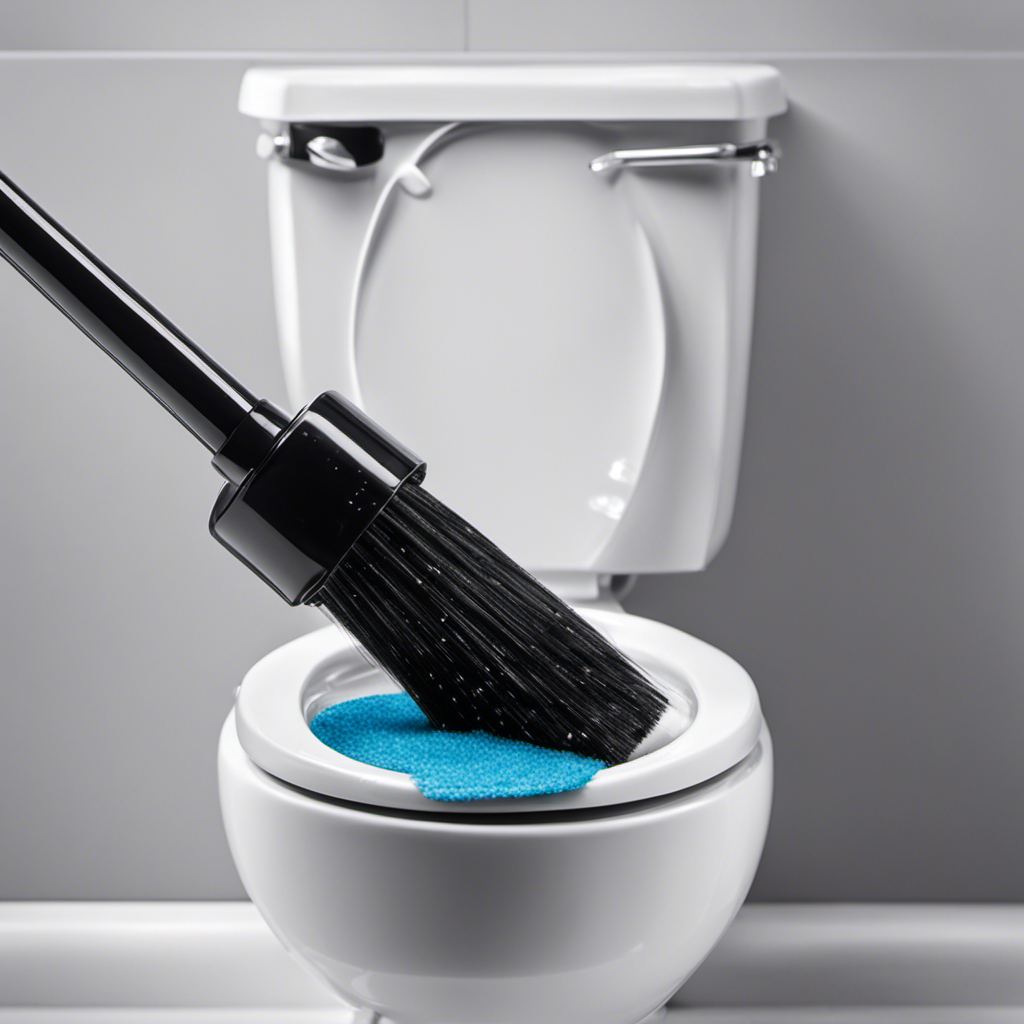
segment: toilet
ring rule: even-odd
[[[257,150],[267,159],[274,284],[281,351],[290,400],[298,409],[324,390],[339,390],[428,461],[426,486],[526,566],[634,659],[669,696],[670,710],[655,736],[628,762],[604,769],[579,791],[516,799],[445,803],[424,798],[409,776],[348,759],[316,740],[308,724],[322,709],[345,699],[397,690],[345,635],[330,625],[269,653],[243,679],[218,747],[221,802],[229,846],[248,894],[284,946],[365,1020],[412,1024],[630,1024],[653,1019],[719,940],[746,896],[763,847],[771,803],[772,744],[751,677],[725,653],[672,627],[625,613],[617,601],[634,574],[700,570],[715,556],[728,530],[736,490],[752,322],[759,187],[780,156],[767,122],[786,108],[779,72],[756,65],[507,61],[463,58],[252,69],[242,83],[240,110],[260,122]]]

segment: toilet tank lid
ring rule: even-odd
[[[460,59],[431,61],[420,58],[414,64],[394,60],[313,67],[253,68],[244,75],[239,102],[241,112],[262,119],[289,122],[563,120],[640,121],[739,120],[771,117],[787,109],[779,71],[769,66],[701,63],[517,62]]]

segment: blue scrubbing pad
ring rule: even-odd
[[[436,730],[411,698],[403,692],[354,698],[324,709],[310,722],[311,731],[326,745],[348,757],[381,768],[410,774],[419,790],[429,799],[441,801],[462,801],[518,797],[565,792],[583,787],[606,764],[569,752],[550,749],[481,732],[451,732]]]

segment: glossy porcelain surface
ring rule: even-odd
[[[256,766],[241,748],[232,713],[222,732],[219,761],[222,808],[229,844],[247,892],[281,941],[310,971],[349,1002],[403,1024],[635,1024],[663,1004],[714,946],[740,905],[752,881],[764,840],[771,798],[771,745],[766,728],[749,755],[720,777],[681,793],[614,807],[520,815],[419,814],[322,797],[283,783]]]
[[[628,65],[614,67],[601,92],[593,67],[584,71],[594,90],[574,121],[562,105],[573,76],[541,78],[506,90],[491,119],[464,123],[469,86],[452,73],[438,92],[436,69],[407,67],[403,87],[377,69],[255,71],[242,97],[246,111],[275,122],[301,115],[336,122],[375,112],[387,139],[382,161],[349,176],[294,161],[269,161],[270,212],[279,333],[291,400],[297,407],[327,388],[339,388],[428,461],[427,485],[531,570],[621,573],[696,570],[707,564],[725,537],[731,517],[739,462],[753,305],[759,183],[747,165],[651,167],[597,175],[589,162],[612,150],[758,139],[783,104],[777,73],[761,67],[733,83],[731,106],[722,107],[723,86],[741,71],[677,65],[671,75],[630,83]],[[429,93],[434,119],[401,116],[400,91],[410,112]],[[631,116],[601,98],[613,80]],[[645,92],[659,98],[647,120],[637,120]],[[473,82],[489,73],[500,91],[500,74],[471,68]],[[659,121],[675,97],[679,115]],[[749,104],[736,100],[756,85]]]

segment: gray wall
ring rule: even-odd
[[[756,336],[745,456],[734,528],[723,553],[705,574],[642,579],[627,606],[697,634],[735,655],[753,673],[775,735],[778,761],[775,820],[754,896],[761,899],[1024,899],[1024,685],[1024,635],[1019,624],[1024,585],[1024,378],[1021,199],[1024,20],[1016,3],[884,2],[605,0],[377,0],[280,4],[92,4],[39,0],[4,11],[0,31],[0,164],[243,378],[276,400],[283,397],[274,349],[263,169],[252,153],[254,127],[234,111],[241,72],[257,60],[324,59],[323,50],[673,51],[691,57],[768,60],[783,70],[793,110],[773,128],[787,150],[782,172],[765,185]],[[217,485],[197,446],[12,273],[0,273],[4,366],[0,630],[7,688],[0,724],[0,899],[218,897],[243,895],[221,835],[214,780],[215,737],[237,681],[257,657],[319,620],[290,611],[207,538],[204,522]]]

